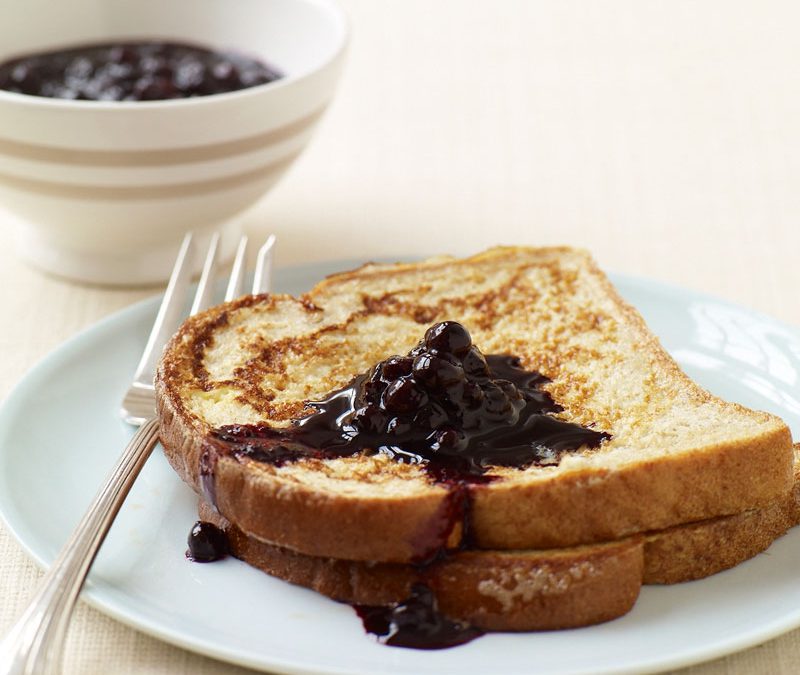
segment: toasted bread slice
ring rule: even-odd
[[[226,529],[233,555],[249,564],[283,580],[306,587],[339,601],[367,605],[387,605],[404,600],[415,583],[423,582],[433,590],[440,610],[444,615],[486,630],[508,631],[547,630],[585,626],[610,620],[627,613],[633,606],[639,594],[643,569],[643,547],[641,538],[633,537],[622,541],[543,551],[463,551],[424,568],[402,563],[374,563],[309,556],[256,540],[221,518],[213,508],[201,501],[199,517]]]
[[[787,496],[775,500],[763,508],[748,510],[741,513],[672,527],[661,531],[648,533],[643,539],[645,564],[643,580],[644,584],[673,584],[703,578],[733,567],[767,549],[775,539],[781,536],[790,528],[800,524],[800,445],[794,445],[794,486]]]
[[[257,540],[229,523],[205,502],[199,501],[199,517],[226,530],[232,554],[249,564],[279,578],[316,591],[331,598],[353,604],[386,605],[404,600],[415,583],[425,583],[433,589],[442,612],[451,618],[462,620],[487,630],[545,630],[583,626],[610,620],[629,612],[637,598],[641,584],[670,584],[703,578],[736,565],[767,549],[772,542],[800,521],[800,462],[795,462],[793,491],[763,508],[678,526],[661,531],[638,535],[614,542],[540,551],[460,551],[426,567],[395,563],[374,563],[308,556]]]
[[[281,428],[302,415],[306,401],[320,399],[385,357],[408,352],[432,322],[453,318],[466,326],[482,352],[516,354],[525,368],[537,370],[553,381],[545,387],[564,410],[559,417],[611,434],[600,448],[567,454],[558,465],[490,469],[493,482],[468,486],[472,536],[477,547],[488,549],[545,549],[616,540],[630,535],[764,507],[789,491],[791,484],[791,442],[788,428],[779,418],[719,400],[693,383],[666,353],[635,310],[624,302],[586,252],[565,248],[498,248],[463,260],[437,259],[414,264],[372,265],[330,277],[300,298],[278,295],[246,297],[188,319],[166,348],[155,380],[165,455],[180,475],[244,533],[308,555],[370,561],[407,562],[457,538],[450,489],[433,481],[419,466],[398,463],[382,455],[303,460],[279,466],[217,452],[209,436],[220,425],[257,423]]]

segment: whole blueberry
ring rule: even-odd
[[[462,399],[466,406],[473,408],[478,407],[484,402],[484,392],[480,385],[474,382],[465,382],[462,392]]]
[[[495,383],[511,401],[523,399],[522,393],[514,383],[508,380],[502,379],[495,379]]]
[[[408,378],[401,378],[389,384],[383,393],[381,399],[381,406],[387,411],[395,413],[405,413],[417,410],[428,402],[428,396],[419,386],[416,382]]]
[[[414,426],[420,429],[427,429],[434,430],[445,424],[448,420],[448,416],[442,406],[434,402],[430,403],[422,407],[416,414],[413,421]]]
[[[368,405],[355,410],[351,418],[351,422],[360,430],[369,433],[384,433],[387,421],[386,415],[379,409],[377,405]]]
[[[430,389],[437,390],[445,389],[464,380],[464,371],[458,360],[448,354],[434,355],[427,353],[422,353],[414,359],[412,371],[414,377]]]
[[[489,377],[491,373],[490,369],[483,355],[477,347],[471,347],[462,358],[462,364],[465,372],[468,376],[482,378]]]
[[[221,559],[229,553],[229,546],[226,534],[220,529],[211,523],[198,520],[193,527],[188,538],[188,544],[189,548],[186,553],[187,558],[196,562],[209,562]]]
[[[375,378],[366,380],[362,386],[363,388],[363,396],[365,401],[370,404],[379,404],[381,396],[386,387],[385,383],[380,381],[379,376],[375,376]]]
[[[419,355],[423,353],[427,353],[428,351],[426,346],[423,340],[418,343],[408,354],[409,357],[414,358]]]
[[[404,376],[411,374],[413,362],[413,359],[409,357],[394,356],[387,359],[380,364],[380,375],[382,380],[386,382],[390,382]]]
[[[489,382],[483,387],[484,395],[484,408],[487,414],[494,418],[502,418],[512,413],[513,408],[508,397],[498,385],[493,382]]]
[[[424,341],[428,349],[433,349],[439,352],[449,353],[454,355],[460,357],[466,354],[472,344],[471,338],[465,327],[456,321],[443,321],[432,326],[426,331]]]

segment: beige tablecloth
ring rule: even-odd
[[[709,292],[800,326],[797,253],[800,242],[800,85],[798,78],[800,7],[794,2],[571,1],[348,0],[355,35],[340,92],[311,147],[281,184],[247,218],[247,228],[258,237],[271,230],[279,234],[279,265],[337,257],[396,257],[423,252],[469,253],[495,243],[547,244],[564,243],[589,247],[606,269],[665,280]],[[85,288],[47,277],[19,263],[11,253],[12,230],[0,221],[0,397],[5,396],[35,361],[84,326],[155,291]],[[67,656],[68,673],[234,673],[236,668],[171,647],[81,606],[75,618]],[[766,644],[687,671],[699,675],[796,673],[800,667],[800,630]],[[0,632],[10,625],[40,574],[7,533],[0,530]]]

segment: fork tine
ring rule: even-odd
[[[271,290],[274,245],[276,241],[275,235],[270,235],[266,241],[259,250],[254,275],[252,294],[267,293]]]
[[[190,312],[191,316],[211,305],[213,300],[213,282],[215,277],[218,249],[220,238],[219,232],[215,232],[212,236],[201,275]]]
[[[161,350],[169,338],[177,329],[182,320],[184,307],[183,301],[191,278],[194,256],[194,249],[191,231],[184,236],[165,294],[159,309],[134,377],[134,383],[151,387],[155,371],[155,366],[160,356]]]
[[[225,301],[230,301],[242,295],[244,277],[246,269],[245,264],[245,259],[248,241],[247,236],[242,234],[236,253],[231,272],[228,286],[225,295]]]

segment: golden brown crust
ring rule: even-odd
[[[590,625],[626,614],[636,599],[641,584],[671,584],[702,578],[734,566],[760,553],[789,528],[800,523],[800,445],[794,445],[793,490],[761,509],[690,523],[611,543],[538,551],[461,551],[426,568],[398,563],[371,563],[304,555],[260,541],[243,533],[201,500],[198,508],[200,517],[227,530],[233,554],[248,563],[279,578],[312,589],[334,599],[357,604],[385,605],[405,599],[413,583],[427,583],[434,591],[443,613],[490,630],[542,630]]]
[[[792,480],[789,429],[775,418],[721,402],[693,384],[663,350],[635,310],[624,302],[586,254],[569,249],[495,249],[463,261],[439,260],[412,265],[368,266],[328,278],[297,302],[284,296],[250,296],[189,320],[168,345],[157,376],[156,387],[162,439],[168,459],[187,483],[201,493],[200,463],[209,426],[187,407],[184,393],[188,385],[206,391],[230,385],[231,380],[210,381],[204,360],[219,328],[248,311],[278,312],[320,327],[305,336],[290,336],[253,345],[252,357],[232,375],[241,388],[239,399],[258,414],[277,421],[299,415],[301,399],[284,400],[280,395],[288,357],[325,355],[325,336],[353,330],[369,318],[390,316],[397,324],[398,343],[374,347],[402,353],[423,328],[417,321],[434,321],[463,311],[479,345],[519,353],[528,367],[537,368],[553,379],[551,392],[575,421],[611,431],[615,438],[636,437],[640,427],[670,414],[669,404],[682,405],[702,418],[699,408],[752,422],[753,432],[711,442],[701,433],[694,448],[679,452],[668,446],[669,429],[651,434],[648,457],[632,457],[612,444],[614,461],[570,458],[558,468],[502,473],[503,479],[473,489],[473,533],[480,547],[501,549],[554,548],[609,540],[692,521],[762,507],[787,491]],[[431,484],[423,489],[352,494],[300,479],[289,471],[222,457],[215,472],[219,511],[251,535],[314,556],[405,562],[419,554],[420,542],[440,529],[448,491]],[[623,415],[617,402],[603,397],[597,380],[610,377],[620,364],[596,351],[613,342],[616,331],[628,331],[647,363],[640,382],[623,382],[627,394],[641,397],[639,408]],[[436,275],[472,273],[471,283],[479,285],[483,268],[504,270],[495,286],[449,298],[444,305],[423,281]],[[558,326],[559,316],[578,302],[570,299],[583,285],[589,285],[594,295],[571,315],[569,327]],[[520,308],[536,300],[549,312],[535,326],[520,319]],[[378,472],[404,483],[425,480],[414,470],[393,465]],[[330,382],[345,382],[351,375],[336,352]],[[665,403],[648,407],[648,397],[666,384],[672,393]],[[525,276],[533,270],[555,289],[548,297]],[[407,273],[419,282],[411,289],[389,287]],[[349,301],[348,310],[325,325],[330,308]],[[523,325],[519,335],[532,335],[528,341],[511,335],[511,320]],[[278,389],[254,391],[267,375]]]
[[[752,439],[747,444],[733,443],[708,448],[701,454],[685,456],[668,456],[615,471],[572,474],[543,485],[499,486],[489,494],[482,486],[474,490],[473,519],[476,542],[481,548],[528,548],[531,541],[541,548],[571,546],[577,544],[613,540],[635,533],[663,529],[677,524],[704,519],[711,514],[730,514],[771,503],[775,498],[777,485],[785,488],[786,456],[784,448],[792,444],[788,429],[781,429]]]
[[[545,552],[462,552],[424,568],[395,563],[369,563],[308,556],[258,541],[225,522],[209,508],[201,504],[200,515],[204,519],[226,527],[234,555],[271,575],[314,590],[334,599],[353,604],[385,605],[404,600],[414,583],[425,583],[434,591],[441,611],[448,616],[487,630],[508,631],[547,630],[585,626],[617,618],[630,610],[638,597],[643,567],[641,539],[633,538],[619,542]]]
[[[644,539],[645,562],[644,584],[672,584],[702,578],[733,567],[767,549],[773,541],[800,522],[800,445],[796,444],[794,448],[795,457],[793,489],[785,496],[775,500],[762,509],[745,511],[738,514],[687,524],[648,534]]]
[[[616,542],[538,551],[461,551],[425,568],[401,563],[374,563],[310,556],[272,545],[246,535],[201,500],[198,511],[201,518],[226,529],[233,554],[249,564],[283,580],[312,589],[334,599],[354,604],[385,605],[405,600],[413,584],[424,583],[434,590],[442,613],[488,630],[545,630],[583,626],[613,619],[629,611],[637,598],[641,584],[670,584],[703,578],[729,568],[764,551],[777,538],[800,521],[800,461],[795,466],[795,486],[789,494],[762,509],[682,525]]]
[[[644,584],[672,584],[706,577],[726,569],[733,567],[767,549],[775,539],[784,534],[793,525],[784,503],[777,503],[760,510],[755,510],[702,522],[674,527],[645,537],[645,564]]]
[[[489,630],[549,630],[585,626],[607,621],[627,613],[634,605],[640,591],[643,560],[641,543],[636,537],[623,541],[551,551],[529,552],[522,557],[513,552],[465,552],[454,556],[437,567],[427,580],[439,600],[439,607],[443,613]]]

